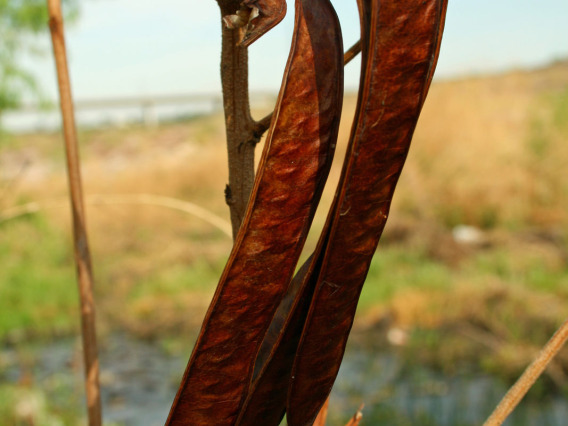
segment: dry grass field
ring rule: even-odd
[[[426,103],[392,207],[389,222],[364,289],[356,323],[356,332],[402,330],[405,337],[401,355],[453,372],[463,361],[512,379],[520,372],[568,313],[568,145],[568,63],[564,62],[542,69],[435,82]],[[102,336],[119,330],[144,338],[161,338],[173,351],[190,346],[185,336],[196,333],[232,243],[223,232],[194,215],[165,207],[138,203],[135,196],[150,194],[194,203],[229,222],[223,192],[227,177],[222,115],[190,118],[149,129],[141,126],[80,130],[90,236],[92,240],[100,332]],[[10,344],[76,333],[77,298],[70,246],[70,229],[61,138],[59,134],[2,135],[0,153],[0,342]],[[314,247],[337,181],[356,99],[354,95],[347,95],[336,160],[306,250]],[[567,389],[568,354],[564,353],[547,377],[554,387]],[[14,207],[36,202],[39,212],[8,218]]]

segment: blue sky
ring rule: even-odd
[[[74,93],[77,99],[117,96],[201,92],[214,93],[220,90],[219,64],[220,50],[220,28],[218,8],[214,0],[85,0],[82,4],[80,20],[66,31]],[[450,77],[478,73],[487,73],[522,67],[530,67],[545,63],[557,58],[568,57],[568,0],[450,0],[437,77]],[[286,20],[250,48],[250,90],[278,90],[290,43],[294,11],[293,2],[289,0]],[[342,23],[345,47],[349,46],[357,40],[359,33],[356,0],[332,0]],[[52,61],[47,57],[41,60],[26,59],[26,63],[35,70],[45,91],[51,98],[55,98],[55,79]],[[346,88],[353,89],[357,87],[359,62],[354,61],[346,71]]]

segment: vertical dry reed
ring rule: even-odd
[[[64,35],[64,31],[60,0],[48,0],[49,23],[58,78],[61,111],[63,122],[63,130],[65,143],[68,175],[73,224],[75,258],[80,296],[80,305],[86,384],[86,390],[89,422],[89,426],[97,426],[102,424],[102,415],[99,380],[99,365],[97,352],[95,318],[95,306],[93,294],[93,277],[87,233],[80,172],[77,137],[74,116],[74,111],[68,70]]]

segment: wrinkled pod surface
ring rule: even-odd
[[[237,425],[242,426],[251,426],[261,424],[268,426],[279,426],[286,410],[286,401],[291,372],[297,348],[316,284],[322,258],[322,254],[327,244],[326,237],[329,233],[329,220],[325,226],[315,251],[295,275],[291,285],[276,313],[263,342],[256,360],[252,385],[240,414]],[[364,81],[365,66],[368,41],[370,30],[370,0],[358,0],[358,5],[361,24],[362,70],[361,81]],[[361,94],[360,92],[355,113],[355,122],[361,111]],[[335,210],[332,204],[331,211]]]
[[[276,309],[289,285],[329,171],[336,142],[343,95],[343,49],[338,20],[329,0],[297,0],[293,41],[275,111],[268,134],[244,220],[208,311],[173,404],[166,425],[234,425],[250,384],[256,355]]]
[[[330,392],[338,372],[362,287],[387,219],[393,194],[408,152],[413,133],[433,75],[438,54],[447,4],[445,0],[372,0],[370,10],[370,30],[360,97],[360,110],[357,114],[333,208],[328,217],[328,235],[322,235],[325,245],[322,258],[312,260],[321,263],[313,295],[292,368],[287,405],[287,417],[289,426],[310,425]]]

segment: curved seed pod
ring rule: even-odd
[[[255,382],[260,374],[271,355],[277,342],[282,338],[282,332],[286,327],[286,323],[289,313],[298,303],[298,296],[303,289],[304,280],[313,274],[312,260],[314,256],[313,253],[304,263],[295,275],[273,318],[257,355],[254,368],[252,381]]]
[[[427,78],[422,95],[422,104],[424,103],[432,81],[437,64],[439,56],[441,45],[443,32],[445,24],[446,15],[448,3],[448,0],[441,0],[440,10],[439,12],[440,16],[438,25],[437,27],[435,45],[435,49],[432,60],[431,59],[430,67]]]
[[[362,91],[361,111],[354,124],[353,133],[336,198],[337,204],[328,217],[330,228],[327,245],[310,308],[295,359],[288,396],[287,418],[290,426],[310,425],[330,392],[339,369],[363,284],[387,218],[393,193],[405,160],[413,133],[433,72],[442,30],[446,0],[372,0],[371,17],[371,29],[365,78]]]
[[[286,14],[286,0],[244,0],[242,5],[251,9],[251,14],[246,29],[245,34],[241,42],[241,44],[248,47],[261,36],[282,21]]]
[[[304,263],[295,276],[271,323],[256,360],[252,387],[242,408],[237,422],[238,426],[252,426],[260,424],[267,426],[279,425],[284,415],[286,407],[286,399],[292,366],[304,324],[310,305],[320,268],[327,241],[325,237],[329,230],[329,220],[325,226],[315,251]],[[364,80],[367,47],[370,29],[370,0],[357,0],[361,23],[361,33],[362,61],[361,82]],[[356,110],[355,121],[360,113],[362,97],[360,93]]]
[[[250,46],[251,44],[275,26],[286,16],[286,0],[243,0],[239,8],[236,13],[224,16],[223,20],[226,26],[231,29],[235,29],[245,27],[244,35],[240,43],[246,47]]]
[[[252,388],[241,410],[236,425],[249,425],[278,426],[281,422],[285,412],[289,375],[300,335],[300,333],[289,332],[298,329],[302,329],[304,319],[310,304],[310,295],[301,298],[299,303],[297,297],[301,286],[306,287],[303,279],[312,275],[309,269],[314,264],[307,260],[294,278],[290,288],[279,307],[268,332],[264,340],[256,362]],[[291,309],[293,304],[295,314],[291,319],[286,316]],[[271,354],[272,348],[278,348],[276,354]],[[273,346],[274,342],[279,342],[281,346]],[[303,291],[302,296],[306,295],[307,291]],[[287,325],[283,325],[287,319]]]
[[[250,384],[255,357],[272,318],[289,284],[328,174],[336,141],[341,110],[343,89],[343,49],[338,20],[328,0],[297,0],[294,36],[282,86],[244,220],[210,306],[168,418],[167,425],[233,425]]]

